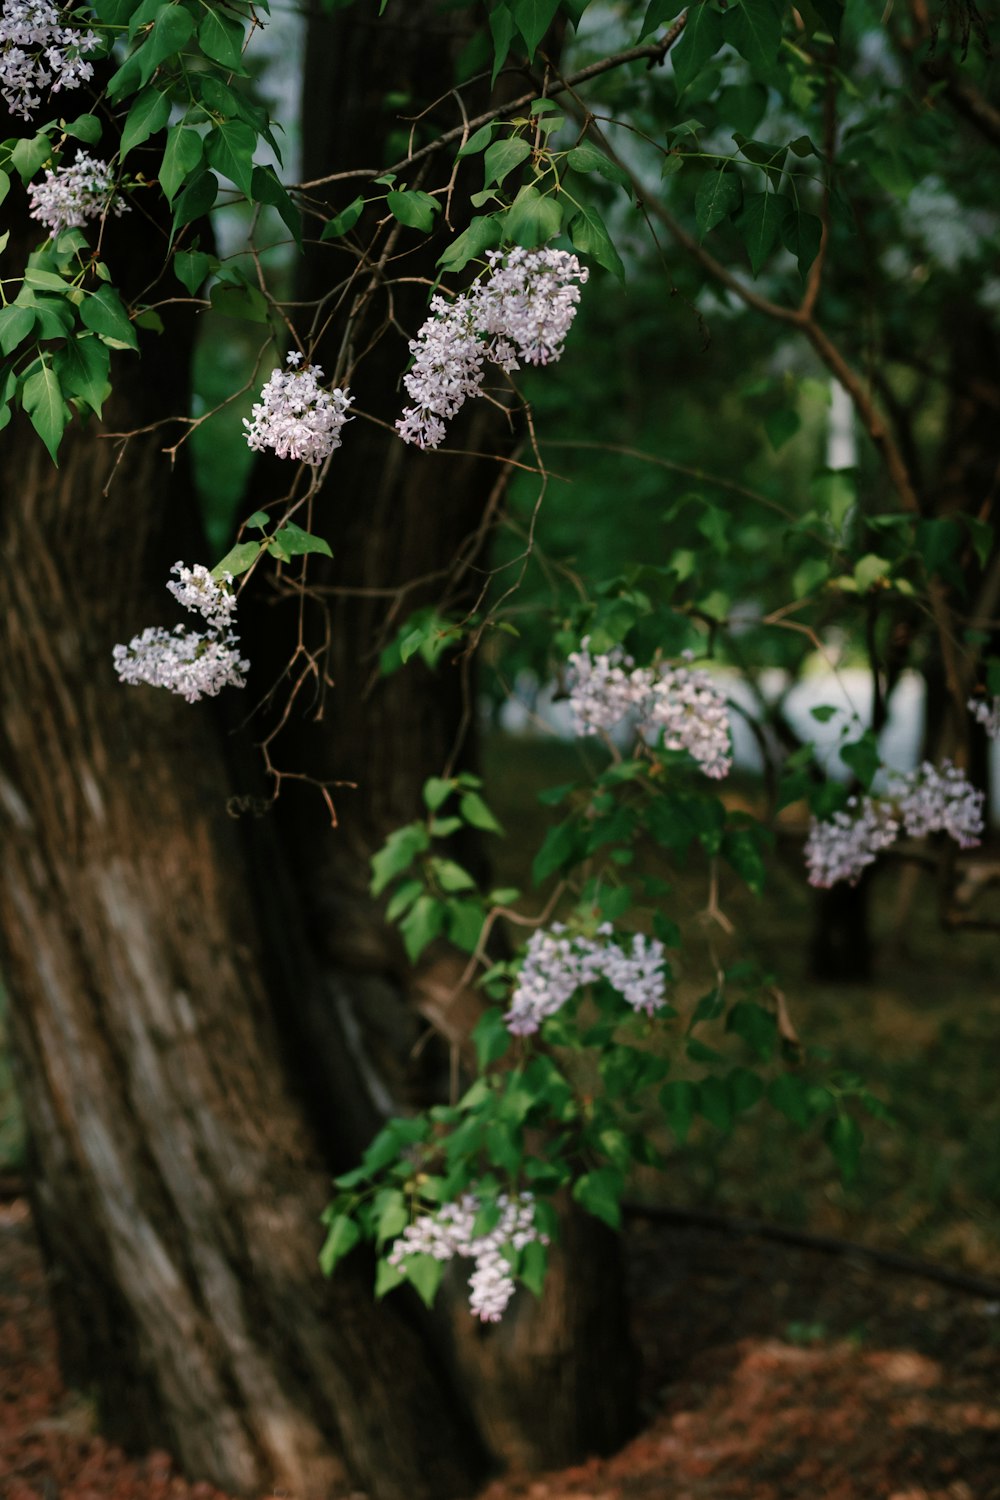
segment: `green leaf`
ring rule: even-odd
[[[376,1243],[379,1248],[388,1240],[395,1239],[407,1227],[410,1217],[403,1193],[397,1189],[388,1188],[379,1192],[375,1199]]]
[[[79,336],[69,341],[55,354],[55,363],[64,395],[82,401],[97,415],[101,415],[103,403],[110,391],[109,380],[110,353],[108,347],[95,336]]]
[[[360,217],[365,207],[365,199],[359,195],[339,213],[329,220],[324,226],[320,236],[321,241],[325,241],[345,235],[356,223]]]
[[[739,1002],[730,1010],[726,1023],[726,1029],[742,1038],[764,1062],[773,1055],[777,1039],[777,1028],[775,1018],[771,1012],[752,1002]]]
[[[568,152],[566,159],[569,166],[574,170],[584,172],[595,172],[631,191],[631,182],[627,172],[603,152],[586,141]]]
[[[27,182],[52,156],[52,144],[47,134],[39,133],[33,137],[18,140],[11,153],[11,163],[20,176],[23,183]]]
[[[34,308],[27,306],[19,306],[11,304],[0,310],[0,350],[6,357],[34,330],[36,315]]]
[[[444,1275],[444,1263],[427,1254],[418,1254],[407,1257],[405,1262],[406,1280],[415,1288],[427,1308],[431,1307]]]
[[[386,202],[390,212],[404,226],[427,232],[433,228],[435,214],[440,212],[440,202],[430,194],[416,190],[407,191],[390,191],[387,195]]]
[[[138,348],[137,336],[119,296],[109,285],[103,285],[85,298],[80,310],[81,320],[86,327],[97,334],[113,348]]]
[[[650,0],[644,18],[637,42],[641,43],[644,39],[678,14],[679,8],[675,0]]]
[[[598,263],[613,273],[624,286],[625,276],[624,267],[618,252],[610,238],[601,216],[592,207],[584,205],[573,219],[570,228],[570,236],[575,248],[595,258]]]
[[[572,1196],[585,1210],[601,1220],[614,1230],[621,1228],[621,1210],[620,1201],[624,1186],[624,1176],[616,1167],[603,1167],[584,1174],[575,1183],[572,1190]]]
[[[338,1262],[342,1259],[354,1248],[361,1238],[360,1230],[354,1220],[344,1215],[338,1215],[329,1220],[327,1236],[319,1253],[320,1268],[325,1276],[331,1276]]]
[[[731,1070],[727,1077],[726,1083],[734,1115],[746,1111],[758,1102],[764,1093],[764,1083],[758,1074],[742,1067],[738,1067]]]
[[[241,73],[245,71],[242,53],[244,37],[243,23],[223,13],[218,6],[210,5],[207,10],[198,28],[198,39],[204,54],[219,62],[231,72]]]
[[[448,904],[447,931],[450,941],[465,952],[472,953],[477,949],[482,932],[484,918],[482,904],[477,900],[453,901]]]
[[[391,833],[382,849],[376,852],[371,861],[372,875],[370,888],[372,896],[378,896],[395,877],[410,867],[418,854],[427,850],[430,845],[430,837],[425,825],[415,822],[395,830]]]
[[[402,1270],[385,1260],[380,1260],[377,1265],[374,1293],[376,1300],[380,1299],[406,1281],[406,1277]]]
[[[301,214],[283,185],[278,179],[273,167],[269,165],[254,166],[251,179],[253,202],[266,204],[275,208],[300,248],[302,241]]]
[[[500,1010],[492,1007],[484,1012],[472,1031],[479,1069],[484,1071],[506,1054],[511,1044],[512,1038],[507,1028]]]
[[[803,1129],[809,1125],[812,1113],[809,1104],[809,1089],[803,1079],[792,1074],[784,1074],[773,1080],[766,1089],[769,1102],[793,1123]]]
[[[779,451],[800,429],[801,419],[796,411],[785,408],[769,414],[763,422],[768,439],[775,451]]]
[[[737,0],[727,13],[725,28],[726,38],[747,61],[755,74],[764,79],[768,78],[773,71],[781,41],[781,13],[775,0]]]
[[[174,225],[175,229],[207,214],[215,202],[218,192],[218,180],[213,172],[203,171],[193,177],[183,189],[179,195],[174,206]]]
[[[47,364],[42,364],[40,368],[25,380],[21,393],[21,400],[35,430],[45,445],[54,463],[57,463],[57,451],[70,414],[62,395],[59,381],[53,369]]]
[[[716,109],[721,119],[733,127],[734,131],[750,136],[766,113],[768,100],[768,91],[762,84],[750,83],[739,85],[729,85],[721,90],[716,101]]]
[[[559,7],[560,0],[509,0],[512,15],[528,49],[529,62],[533,58],[535,51],[551,25]]]
[[[854,1181],[857,1175],[863,1136],[860,1126],[851,1116],[839,1113],[827,1123],[824,1133],[824,1137],[837,1163],[844,1181],[849,1184]]]
[[[425,804],[431,812],[436,812],[452,793],[455,787],[454,779],[446,778],[430,777],[425,781],[422,793]]]
[[[199,288],[204,285],[205,278],[219,269],[219,264],[214,255],[207,255],[201,250],[178,250],[174,258],[174,274],[181,285],[186,287],[192,297],[197,296]]]
[[[415,962],[433,939],[441,934],[444,929],[447,912],[446,904],[426,893],[418,899],[399,923],[407,955],[411,963]]]
[[[724,39],[723,21],[721,15],[704,0],[690,9],[683,33],[671,52],[671,59],[678,92],[682,93],[703,70],[706,64],[721,47]]]
[[[129,151],[166,126],[170,112],[170,100],[167,93],[154,87],[143,89],[135,98],[129,110],[122,133],[120,153],[123,161]]]
[[[822,237],[822,222],[816,215],[793,208],[782,224],[781,229],[782,242],[789,251],[796,256],[800,277],[804,280],[819,251]]]
[[[484,158],[484,189],[494,184],[501,184],[507,175],[526,159],[530,154],[531,148],[528,142],[521,137],[508,137],[495,142],[486,150]]]
[[[723,169],[709,172],[700,182],[695,199],[695,213],[699,239],[703,240],[714,227],[740,208],[743,198],[743,193],[741,181],[736,171]]]
[[[253,197],[253,156],[257,141],[256,133],[249,125],[239,120],[223,120],[216,125],[206,138],[206,152],[208,160],[214,169],[231,180],[250,201]]]
[[[275,538],[289,556],[319,554],[328,557],[333,556],[329,543],[324,539],[309,533],[289,521],[275,534]]]
[[[262,549],[262,543],[257,541],[246,541],[234,546],[211,571],[211,577],[220,583],[226,573],[236,577],[248,571],[257,559]]]
[[[482,830],[503,834],[504,830],[486,804],[478,793],[471,791],[466,793],[460,798],[459,809],[461,814],[465,821],[473,826]]]
[[[178,3],[165,3],[158,8],[153,19],[153,25],[146,41],[135,55],[140,61],[142,83],[146,84],[158,66],[181,51],[194,34],[195,24],[193,16]]]
[[[494,121],[483,126],[472,134],[456,154],[459,159],[484,151],[491,141],[497,127]]]
[[[494,85],[508,55],[515,30],[515,22],[512,14],[506,3],[497,3],[489,13],[489,25],[494,48],[494,63],[491,78],[491,89]]]
[[[664,1085],[659,1094],[659,1100],[669,1126],[682,1145],[686,1140],[698,1106],[699,1089],[696,1084],[688,1080],[677,1080]]]
[[[532,869],[533,884],[538,885],[553,873],[567,869],[581,858],[584,851],[584,840],[579,826],[573,821],[567,821],[549,830],[533,862]]]
[[[455,239],[440,255],[437,262],[445,271],[456,272],[462,269],[472,260],[481,256],[486,249],[495,247],[499,244],[501,235],[501,222],[497,214],[473,218],[466,230]]]
[[[475,881],[465,869],[453,860],[436,857],[429,862],[429,867],[440,888],[447,893],[452,893],[475,888]]]
[[[548,1251],[546,1245],[535,1239],[525,1246],[520,1255],[517,1271],[517,1279],[531,1291],[539,1299],[543,1293],[548,1264]]]
[[[63,126],[66,134],[89,144],[95,144],[99,142],[102,132],[101,120],[93,114],[85,113]]]
[[[213,310],[225,316],[257,323],[267,323],[269,314],[268,303],[259,288],[242,283],[217,282],[211,289],[210,302]],[[275,537],[276,550],[282,546],[279,537]]]
[[[722,1133],[727,1133],[732,1127],[732,1107],[728,1088],[723,1080],[709,1075],[700,1082],[698,1094],[699,1109],[703,1116]]]
[[[843,746],[840,750],[840,757],[854,772],[865,789],[869,790],[880,765],[880,757],[876,738],[871,731],[866,731],[858,740]]]
[[[168,132],[159,174],[159,182],[168,202],[172,202],[179,190],[200,166],[203,156],[203,142],[199,133],[181,124],[172,127]]]
[[[544,196],[531,184],[521,189],[507,215],[504,224],[504,237],[515,244],[530,249],[542,246],[559,233],[562,220],[562,206],[554,196]]]
[[[746,196],[743,209],[735,220],[735,226],[747,250],[754,276],[758,273],[778,238],[782,227],[792,210],[788,199],[771,192],[752,193]]]

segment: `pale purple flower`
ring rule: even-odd
[[[579,286],[589,275],[573,254],[555,249],[529,250],[518,247],[505,251],[487,251],[488,271],[471,288],[450,301],[437,294],[431,301],[430,315],[409,345],[415,361],[403,380],[412,402],[395,425],[402,438],[423,448],[437,448],[446,435],[445,424],[469,398],[480,394],[486,360],[509,372],[519,368],[519,361],[541,365],[559,359],[580,298]]]
[[[185,608],[202,616],[209,627],[205,632],[190,631],[180,624],[172,630],[150,626],[126,645],[116,645],[112,651],[115,670],[122,682],[163,687],[190,702],[216,695],[226,686],[243,687],[250,663],[239,655],[239,640],[231,628],[237,601],[231,590],[232,576],[228,574],[218,583],[202,564],[189,568],[179,561],[171,571],[178,575],[176,582],[168,581],[167,588]]]
[[[405,1275],[409,1256],[426,1254],[443,1263],[458,1258],[473,1259],[474,1265],[469,1281],[471,1312],[485,1322],[499,1322],[515,1290],[510,1264],[502,1252],[508,1246],[517,1252],[533,1241],[548,1245],[548,1239],[535,1225],[533,1194],[524,1192],[514,1196],[500,1195],[496,1201],[501,1214],[493,1229],[484,1234],[475,1234],[475,1223],[482,1205],[476,1194],[470,1192],[430,1213],[419,1217],[396,1239],[388,1258],[389,1263]]]
[[[812,820],[805,851],[810,885],[828,888],[842,879],[854,884],[869,865],[903,833],[916,839],[939,831],[948,834],[962,849],[977,846],[983,831],[984,794],[970,784],[965,773],[946,760],[940,769],[926,762],[912,772],[891,774],[883,796],[851,797],[846,808],[825,821]]]
[[[27,118],[41,106],[43,90],[74,89],[93,76],[93,65],[82,55],[96,46],[100,39],[94,32],[63,23],[67,12],[46,0],[2,0],[0,7],[0,91],[10,112]]]
[[[43,181],[29,184],[30,216],[46,227],[53,239],[70,227],[82,228],[88,220],[102,218],[108,214],[118,216],[129,211],[125,201],[114,192],[115,180],[111,166],[82,151],[71,164],[46,170]]]
[[[338,387],[329,392],[320,386],[324,374],[319,365],[298,369],[302,355],[294,351],[287,356],[288,370],[275,369],[261,391],[261,400],[252,407],[252,419],[243,419],[248,447],[255,451],[272,448],[278,456],[317,466],[342,445],[341,430],[349,419],[348,412],[354,398]]]
[[[732,764],[728,714],[725,697],[717,683],[705,670],[682,665],[640,668],[619,648],[592,656],[588,638],[584,639],[579,650],[568,657],[567,683],[570,709],[576,731],[583,735],[607,733],[630,721],[637,732],[655,742],[662,733],[664,750],[687,751],[705,775],[717,779],[728,775]]]
[[[969,699],[967,706],[976,721],[984,727],[988,737],[992,740],[1000,740],[1000,695],[991,698],[977,699]]]
[[[578,989],[605,978],[634,1011],[651,1016],[666,1003],[666,980],[663,944],[657,939],[634,933],[628,950],[613,939],[611,924],[601,924],[595,939],[581,934],[569,934],[563,924],[555,924],[549,929],[539,928],[531,937],[504,1022],[513,1035],[527,1036],[537,1032],[547,1018],[557,1013]]]

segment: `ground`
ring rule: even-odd
[[[1000,1300],[962,1293],[921,1277],[890,1272],[861,1256],[833,1255],[695,1227],[681,1228],[635,1220],[627,1233],[637,1336],[644,1363],[643,1429],[618,1455],[545,1476],[508,1476],[489,1485],[478,1500],[789,1500],[1000,1500]],[[0,1208],[0,1490],[7,1500],[225,1500],[211,1485],[183,1481],[164,1452],[129,1458],[94,1434],[91,1408],[61,1385],[42,1269],[23,1198]]]

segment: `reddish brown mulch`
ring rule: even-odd
[[[699,1231],[638,1224],[629,1234],[637,1336],[643,1356],[645,1428],[621,1453],[548,1476],[508,1477],[489,1486],[478,1500],[855,1500],[1000,1500],[1000,1306],[914,1277],[889,1274],[867,1262]],[[24,1203],[0,1207],[0,1490],[10,1500],[226,1500],[212,1485],[184,1481],[163,1452],[132,1459],[94,1434],[91,1409],[60,1385],[41,1269]]]

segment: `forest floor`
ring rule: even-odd
[[[543,1476],[508,1476],[489,1485],[478,1500],[825,1500],[1000,1500],[1000,1303],[878,1266],[865,1256],[828,1254],[702,1228],[669,1226],[637,1220],[627,1234],[636,1336],[643,1362],[643,1425],[636,1437],[616,1455]],[[182,1480],[165,1452],[130,1458],[95,1434],[90,1406],[61,1386],[42,1269],[24,1199],[0,1206],[0,1491],[5,1500],[225,1500],[211,1485]]]

